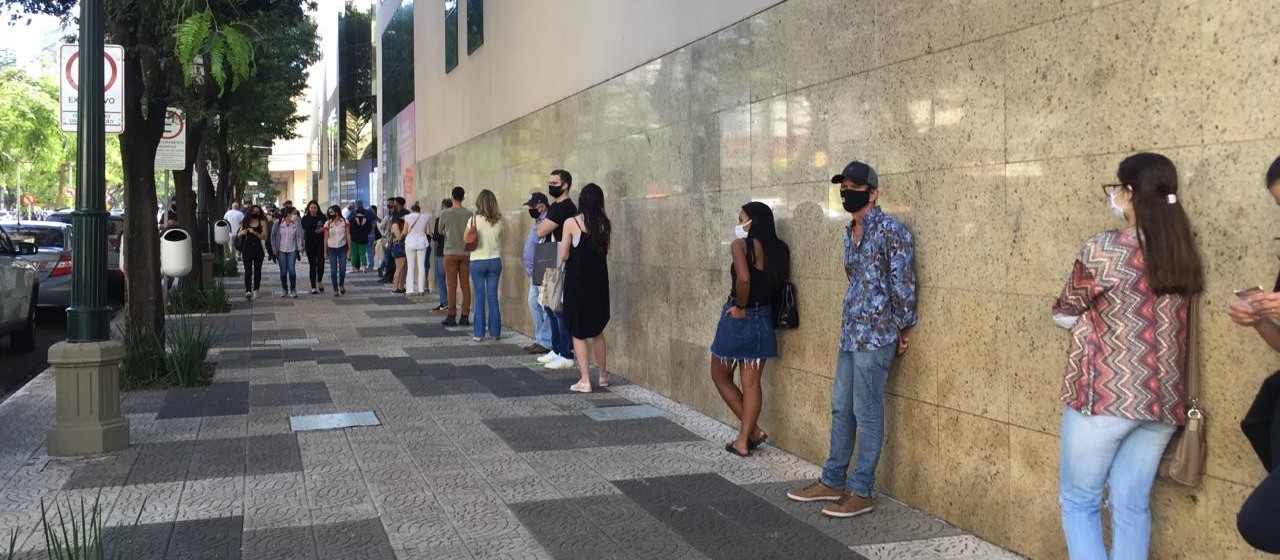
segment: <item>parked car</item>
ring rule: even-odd
[[[14,242],[35,244],[38,253],[25,258],[36,266],[40,288],[38,306],[64,309],[70,305],[72,277],[72,226],[63,223],[40,221],[26,221],[0,224]]]
[[[124,275],[121,265],[122,246],[125,223],[123,215],[117,215],[113,213],[107,217],[108,230],[107,238],[108,297],[114,301],[123,301],[124,284]],[[68,210],[62,210],[49,214],[45,221],[72,224],[72,212]]]
[[[0,226],[0,336],[8,335],[13,346],[18,350],[24,352],[34,351],[35,345],[35,332],[36,310],[39,293],[38,272],[35,265],[25,259],[38,253],[38,249],[34,244],[14,242]]]

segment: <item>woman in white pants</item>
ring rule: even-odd
[[[408,295],[421,295],[426,293],[427,280],[426,273],[426,260],[429,256],[429,239],[426,232],[431,220],[429,215],[422,213],[419,202],[414,202],[411,208],[411,213],[404,217],[405,226],[409,232],[406,241],[407,267],[407,282],[406,287]]]

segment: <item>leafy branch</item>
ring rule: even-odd
[[[218,97],[222,97],[228,89],[234,90],[240,87],[241,82],[252,77],[256,70],[254,50],[250,38],[257,35],[256,30],[241,21],[225,25],[218,25],[211,10],[207,8],[191,15],[178,24],[175,30],[175,55],[182,68],[185,85],[190,86],[207,62],[207,68],[203,68],[219,88]]]

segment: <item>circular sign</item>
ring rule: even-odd
[[[163,140],[175,140],[181,136],[185,127],[185,120],[180,110],[172,108],[166,108],[166,127],[162,137]]]
[[[110,56],[104,53],[104,60],[106,72],[106,78],[104,81],[104,92],[109,90],[114,84],[118,77],[118,73],[117,62]],[[79,51],[76,51],[69,57],[64,70],[67,79],[72,88],[78,90],[78,72],[72,72],[73,67],[79,58]]]
[[[33,206],[36,201],[34,196],[30,193],[22,194],[21,201],[22,205],[27,206]]]

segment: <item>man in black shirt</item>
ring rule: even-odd
[[[538,225],[537,233],[539,237],[550,237],[552,241],[562,241],[563,233],[563,224],[578,214],[576,205],[570,197],[570,190],[572,183],[572,176],[568,171],[557,169],[551,172],[548,182],[548,194],[554,202],[548,210],[547,219]],[[560,369],[565,370],[574,368],[572,340],[564,321],[563,313],[548,308],[547,312],[552,324],[552,351],[538,359],[549,369]]]

